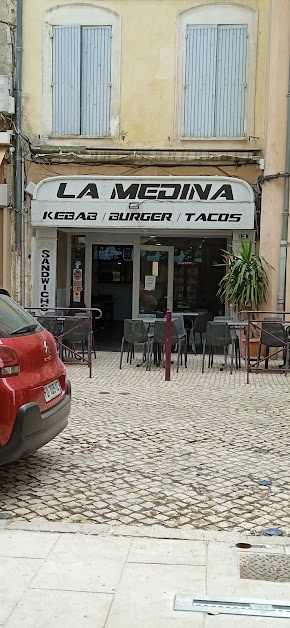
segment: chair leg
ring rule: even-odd
[[[178,374],[179,368],[180,359],[181,351],[181,343],[179,339],[178,344],[177,361],[177,367],[176,371]]]
[[[287,376],[287,374],[289,367],[289,342],[287,342],[286,349],[286,355],[285,372],[285,376]]]
[[[149,344],[150,342],[148,338],[148,340],[145,344],[144,342],[143,359],[143,361],[146,362],[146,370],[148,370],[149,360]]]
[[[122,367],[122,361],[123,357],[124,345],[125,339],[123,336],[121,344],[120,364],[120,368],[119,366],[120,370]]]
[[[204,368],[205,358],[206,342],[206,338],[203,343],[203,350],[202,365],[202,373],[204,373]]]
[[[231,359],[231,368],[230,372],[232,375],[233,369],[233,365],[234,349],[234,343],[232,343]]]
[[[133,343],[130,343],[130,353],[129,362],[131,366],[132,363],[132,359],[134,350],[134,346]]]
[[[195,355],[197,354],[196,350],[195,337],[193,329],[191,329],[190,332],[190,337],[191,347],[194,354]]]
[[[266,354],[265,365],[265,369],[268,369],[269,367],[269,356],[270,350],[269,352],[270,347],[268,345],[266,348]]]
[[[225,365],[225,369],[227,369],[227,358],[228,356],[227,351],[227,347],[225,347],[224,350],[224,357]]]
[[[127,363],[129,363],[130,354],[131,348],[131,343],[128,343],[127,352]]]
[[[236,366],[236,370],[240,369],[239,368],[238,363],[238,347],[237,342],[234,342],[235,359]]]
[[[92,344],[92,348],[94,355],[95,360],[96,358],[96,348],[94,335],[92,332],[92,341],[91,339]]]
[[[186,338],[185,336],[184,343],[184,354],[185,368],[187,368],[188,353],[187,352],[187,343]]]
[[[154,342],[154,338],[152,338],[150,342],[151,342],[150,347],[150,351],[149,366],[149,370],[151,370],[152,364],[152,357],[153,359],[153,363],[155,366],[156,362],[156,346]]]
[[[261,340],[260,338],[258,349],[257,361],[258,365],[257,363],[257,369],[258,367],[260,362],[261,356],[261,349],[262,343],[261,345]]]
[[[211,354],[212,350],[212,346],[210,344],[208,347],[208,368],[210,368]]]

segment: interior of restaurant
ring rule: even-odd
[[[140,257],[139,313],[165,314],[168,307],[174,312],[188,313],[199,310],[207,310],[214,316],[224,313],[224,306],[217,295],[218,285],[225,272],[222,255],[227,248],[227,239],[210,237],[152,237],[142,239]],[[92,307],[101,307],[104,316],[95,328],[96,339],[100,349],[119,350],[124,319],[132,317],[133,263],[133,246],[104,244],[92,246],[92,282],[91,287]]]

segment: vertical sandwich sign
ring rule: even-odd
[[[34,272],[35,279],[34,286],[34,293],[33,306],[44,313],[49,309],[55,307],[56,279],[56,263],[57,241],[57,237],[51,237],[51,235],[56,236],[56,230],[53,230],[53,235],[50,229],[49,237],[36,239],[35,241],[34,260],[35,271]]]

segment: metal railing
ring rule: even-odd
[[[93,331],[93,319],[98,321],[102,316],[102,311],[98,308],[61,308],[59,307],[42,309],[33,307],[24,308],[31,313],[40,323],[43,327],[53,335],[56,341],[59,355],[61,359],[64,363],[70,363],[77,361],[87,365],[89,369],[89,377],[92,378],[92,354],[95,350]],[[80,345],[80,351],[76,350],[76,345]]]
[[[245,357],[247,377],[247,384],[249,380],[250,373],[256,373],[266,372],[273,373],[281,372],[287,374],[289,367],[290,343],[290,312],[286,311],[255,311],[244,311],[239,314],[246,316],[246,353]],[[277,367],[269,366],[269,361],[273,362],[279,357],[283,357],[283,362]],[[251,351],[254,343],[257,350]],[[281,325],[283,326],[284,331],[281,335]],[[261,341],[266,339],[266,344]],[[271,325],[272,331],[268,331]],[[270,355],[270,349],[275,349],[273,350]],[[277,330],[275,334],[275,325]],[[278,327],[280,332],[278,336]],[[273,339],[273,345],[270,344]],[[251,342],[255,339],[255,343]],[[262,350],[266,347],[266,351]]]

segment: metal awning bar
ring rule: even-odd
[[[248,599],[231,600],[222,598],[196,597],[191,594],[176,594],[174,604],[174,611],[183,611],[200,612],[213,615],[223,614],[266,617],[277,618],[285,618],[290,619],[290,605],[275,601]]]

